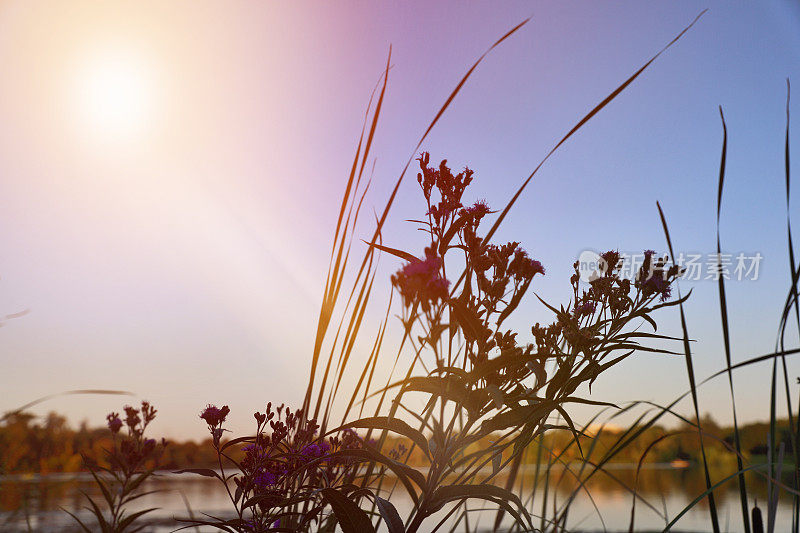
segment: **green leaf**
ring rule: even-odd
[[[176,474],[188,473],[192,473],[207,477],[213,477],[222,481],[222,479],[218,473],[211,469],[194,468],[190,469],[184,469],[177,471],[172,472]]]
[[[114,498],[112,497],[105,484],[99,477],[94,470],[90,470],[91,474],[95,480],[96,484],[100,489],[104,498],[108,504],[109,508],[113,508],[114,502]]]
[[[95,516],[100,526],[102,533],[111,532],[111,527],[105,519],[102,512],[95,502],[85,493],[83,493],[91,505],[92,507],[91,509],[87,508],[86,509],[92,512]]]
[[[486,329],[474,311],[470,309],[459,299],[450,299],[451,308],[458,324],[468,339],[477,339],[479,340],[483,338],[482,332]]]
[[[77,521],[84,531],[88,533],[93,533],[76,515],[62,507],[61,510],[65,512],[70,515],[73,519]]]
[[[418,262],[421,260],[419,258],[407,252],[382,245],[376,243],[372,243],[362,240],[366,244],[372,247],[377,248],[380,250],[410,262]]]
[[[486,390],[471,390],[456,374],[452,374],[442,377],[433,377],[435,376],[423,377],[417,376],[408,378],[404,383],[403,392],[424,392],[450,400],[454,401],[464,406],[467,410],[476,412],[481,410],[489,400],[489,396]]]
[[[498,328],[502,323],[518,306],[529,287],[532,281],[532,278],[528,278],[523,284],[515,293],[511,300],[506,307],[500,314],[496,322]]]
[[[368,417],[348,423],[328,432],[328,434],[347,428],[363,428],[387,430],[405,436],[410,439],[421,448],[426,455],[430,457],[427,444],[427,441],[422,433],[412,427],[407,423],[399,419],[387,417]]]
[[[444,254],[449,244],[452,239],[456,234],[465,224],[468,219],[469,218],[462,215],[457,218],[451,225],[447,232],[443,236],[439,244],[439,253]]]
[[[116,533],[121,533],[140,516],[158,509],[159,508],[150,508],[140,511],[136,512],[127,517],[120,522]]]
[[[290,498],[276,499],[276,495],[272,493],[265,493],[263,494],[255,495],[242,503],[242,509],[246,509],[255,505],[269,500],[271,503],[270,507],[285,509],[293,506],[296,504],[311,500],[315,497],[314,493],[304,493],[299,496]]]
[[[492,458],[492,466],[493,474],[497,474],[501,469],[502,457],[502,453],[499,449],[493,453]]]
[[[398,461],[391,459],[373,449],[367,448],[363,449],[341,450],[330,455],[329,458],[340,457],[338,456],[359,458],[363,461],[370,461],[379,463],[384,465],[392,471],[404,485],[409,495],[416,506],[418,503],[418,496],[413,486],[410,481],[414,481],[420,489],[424,489],[426,485],[426,481],[425,476],[416,470]]]
[[[133,479],[132,483],[126,486],[122,494],[123,498],[136,490],[153,472],[152,470],[148,470],[139,474],[138,476]]]
[[[238,444],[248,442],[255,442],[256,438],[255,436],[244,436],[246,437],[241,437],[230,440],[221,445],[220,451],[224,451],[229,447]]]
[[[527,527],[533,528],[531,518],[518,496],[512,492],[493,485],[483,484],[481,485],[452,485],[439,487],[434,493],[432,504],[433,508],[438,510],[448,502],[465,500],[469,498],[478,498],[496,503],[512,515],[518,523],[523,524]],[[523,522],[522,518],[515,508],[511,506],[509,502],[514,503],[528,522]]]
[[[375,501],[380,513],[384,520],[390,533],[404,533],[405,531],[403,523],[397,510],[391,502],[375,495]]]
[[[375,529],[370,520],[367,514],[348,498],[335,489],[330,488],[326,488],[321,490],[323,497],[331,507],[342,529],[343,533],[375,533]]]
[[[178,522],[190,524],[179,528],[175,531],[191,528],[196,528],[201,525],[206,525],[211,526],[218,530],[225,531],[229,533],[236,533],[236,530],[232,529],[234,526],[233,521],[225,521],[216,517],[210,517],[215,520],[186,519],[180,518],[174,518]]]
[[[521,427],[542,419],[554,409],[554,401],[542,399],[542,402],[530,405],[517,407],[497,414],[491,418],[482,422],[481,427],[481,433],[486,434],[511,427]]]
[[[129,496],[120,502],[122,504],[126,505],[129,503],[142,497],[162,492],[161,488],[156,490],[146,491],[138,493],[134,495]]]

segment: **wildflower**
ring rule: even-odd
[[[590,301],[587,301],[583,303],[576,306],[574,312],[576,316],[583,316],[592,314],[595,310],[596,306],[594,302]]]
[[[147,400],[143,400],[141,404],[141,413],[143,418],[146,425],[153,421],[155,417],[157,410],[153,407],[151,405]]]
[[[125,423],[132,432],[135,432],[137,427],[141,421],[141,419],[139,416],[139,411],[130,406],[125,406],[124,408],[126,415]]]
[[[272,487],[278,483],[278,476],[273,472],[266,470],[262,470],[253,475],[253,483],[256,488],[261,490],[265,490]]]
[[[463,209],[462,212],[463,215],[468,217],[474,221],[480,221],[481,218],[491,212],[486,202],[481,199],[471,206]]]
[[[429,205],[428,215],[432,217],[437,227],[442,221],[462,207],[461,198],[466,187],[471,183],[473,171],[468,168],[454,176],[447,164],[447,160],[442,160],[437,170],[428,166],[431,158],[426,151],[418,159],[422,172],[417,175],[418,182]],[[435,185],[441,199],[437,205],[431,205],[431,197]]]
[[[536,274],[545,275],[545,270],[541,263],[537,260],[529,258],[526,252],[520,248],[517,248],[514,253],[514,257],[511,261],[508,267],[509,274],[513,275],[516,281],[523,281],[531,279]]]
[[[681,270],[678,266],[674,265],[667,267],[667,257],[656,260],[653,259],[655,254],[654,250],[646,250],[644,253],[644,261],[639,271],[635,282],[635,286],[642,291],[642,295],[646,298],[657,294],[662,302],[666,301],[671,295],[671,281],[681,274]]]
[[[431,305],[441,300],[445,300],[448,296],[449,281],[442,277],[439,273],[442,264],[442,260],[436,253],[433,248],[429,247],[425,251],[426,258],[408,263],[399,270],[391,279],[392,284],[399,290],[404,303],[407,307],[418,301],[425,311],[429,311]]]
[[[220,409],[213,405],[209,404],[202,412],[199,417],[205,420],[210,427],[216,427],[222,424],[230,412],[228,405],[224,406]]]
[[[117,413],[111,413],[107,416],[108,426],[113,434],[117,434],[120,430],[123,424],[122,420],[119,417]]]
[[[256,473],[268,463],[269,455],[268,450],[259,444],[251,444],[241,448],[245,452],[245,456],[241,463],[242,470],[246,473],[252,474]]]
[[[621,257],[618,251],[611,250],[601,254],[600,269],[604,276],[608,277],[612,276],[620,264]]]
[[[660,275],[658,276],[652,276],[641,286],[646,296],[657,294],[660,296],[660,300],[663,302],[669,299],[671,295],[671,284]]]
[[[106,417],[108,427],[114,436],[111,449],[105,450],[109,467],[101,467],[91,457],[84,456],[85,465],[92,472],[94,481],[99,487],[110,516],[106,519],[100,505],[96,499],[86,495],[91,504],[91,510],[105,531],[123,531],[137,519],[153,509],[131,514],[126,507],[128,503],[145,494],[139,491],[140,484],[150,477],[159,465],[159,461],[167,444],[166,440],[162,438],[160,448],[156,440],[143,437],[147,427],[154,419],[157,411],[147,402],[143,400],[141,410],[128,406],[124,407],[125,417],[123,421],[117,412],[111,412]],[[123,425],[127,425],[129,431],[127,435],[116,437]],[[109,476],[97,475],[102,471],[108,472]],[[141,530],[144,526],[138,526],[133,529]],[[81,523],[83,531],[89,529]]]
[[[323,455],[321,448],[316,444],[309,444],[302,449],[300,453],[305,456],[311,458],[315,458],[319,457]]]
[[[145,455],[148,455],[154,451],[156,446],[156,442],[155,439],[146,439],[144,442],[143,447],[143,451],[141,452]]]

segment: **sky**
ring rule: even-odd
[[[663,207],[677,252],[706,255],[716,250],[716,197],[722,135],[718,106],[723,108],[730,137],[720,238],[726,253],[763,256],[757,278],[727,283],[734,362],[771,351],[789,281],[783,160],[787,77],[800,88],[800,6],[795,2],[329,2],[80,3],[7,1],[0,10],[0,316],[28,311],[0,328],[0,412],[43,396],[73,389],[129,390],[133,397],[67,396],[42,403],[33,412],[59,411],[75,423],[102,424],[106,413],[145,397],[160,410],[154,431],[170,438],[200,438],[206,430],[197,415],[207,403],[231,405],[231,428],[240,433],[250,429],[251,414],[269,402],[299,404],[304,393],[336,216],[369,98],[392,50],[388,86],[373,149],[374,173],[357,236],[368,238],[394,184],[428,124],[468,68],[496,39],[529,16],[530,22],[486,57],[420,148],[457,170],[468,165],[477,176],[467,196],[501,207],[548,152],[575,123],[707,8],[699,22],[546,162],[508,216],[496,240],[518,240],[548,271],[532,288],[547,301],[567,303],[571,265],[583,250],[666,251],[656,201]],[[597,381],[591,395],[604,400],[669,402],[689,387],[683,358],[638,353]],[[693,292],[686,309],[699,379],[724,367],[716,282],[703,280],[681,284]],[[425,214],[414,172],[404,181],[384,232],[385,243],[420,254],[425,242],[405,220]],[[742,369],[735,377],[740,421],[768,418],[769,364]],[[377,277],[375,302],[367,314],[366,345],[382,316],[396,259],[383,257]],[[728,382],[719,379],[701,389],[700,408],[722,422],[731,421]],[[531,295],[513,324],[525,333],[532,323],[550,321],[546,311]],[[680,334],[676,311],[659,315],[660,333]],[[790,379],[800,374],[800,364],[789,359]],[[789,105],[794,117],[800,117],[799,95]],[[797,332],[790,329],[789,344],[797,346]]]

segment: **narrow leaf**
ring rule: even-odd
[[[348,498],[335,489],[329,488],[321,489],[321,494],[331,507],[342,529],[343,533],[374,533],[375,529],[370,520],[367,514]]]

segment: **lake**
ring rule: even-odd
[[[0,479],[0,530],[5,531],[64,531],[75,530],[70,518],[60,508],[88,517],[80,490],[99,498],[98,491],[86,474],[63,474],[43,476],[7,476]],[[226,514],[231,505],[224,490],[216,480],[188,474],[165,473],[144,485],[144,490],[156,490],[160,492],[140,498],[136,508],[160,507],[149,516],[160,520],[144,530],[161,533],[177,529],[172,517],[186,517],[190,513]],[[600,474],[586,485],[591,497],[581,492],[571,505],[567,524],[569,531],[627,531],[630,522],[632,495],[621,484],[633,487],[635,482],[635,465],[609,465],[605,474]],[[635,531],[661,531],[667,523],[664,517],[673,518],[704,490],[703,471],[698,468],[675,469],[666,464],[646,465],[639,478],[638,491],[642,499],[635,506]],[[738,490],[735,483],[730,483],[716,493],[721,527],[726,531],[742,531]],[[707,503],[703,500],[680,519],[672,531],[711,532]],[[567,474],[560,479],[554,479],[548,495],[547,508],[552,512],[553,505],[559,506],[565,501],[575,486]],[[471,499],[470,530],[490,530],[495,514],[493,510],[476,510],[481,506],[479,501]],[[766,482],[756,473],[747,477],[751,508],[755,494],[766,520]],[[781,491],[778,507],[776,531],[788,531],[791,525],[792,502],[790,496]],[[411,500],[399,490],[389,498],[404,517],[411,506]],[[528,465],[521,477],[523,499],[530,498],[530,488],[534,482],[534,467]],[[541,487],[529,510],[535,517],[540,516],[543,497]],[[428,528],[433,528],[438,520],[430,520]],[[215,531],[208,527],[199,531]]]

